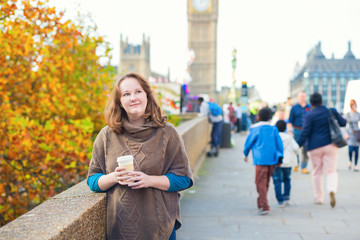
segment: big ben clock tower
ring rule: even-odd
[[[194,50],[196,56],[195,60],[188,70],[193,80],[189,85],[190,91],[192,95],[204,94],[208,94],[212,99],[216,99],[216,61],[217,29],[218,7],[218,0],[187,0],[188,24],[188,47]]]

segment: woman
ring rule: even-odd
[[[349,147],[349,161],[348,166],[350,171],[352,167],[352,156],[354,152],[354,166],[353,170],[355,171],[359,171],[359,169],[357,165],[358,161],[359,148],[360,142],[357,141],[354,135],[353,131],[359,130],[359,126],[358,124],[360,120],[360,114],[357,110],[357,105],[356,101],[354,99],[350,100],[350,106],[351,110],[346,116],[348,123],[347,129],[346,129],[348,134],[346,137]]]
[[[338,178],[336,169],[337,165],[338,148],[331,142],[331,139],[328,120],[330,116],[330,112],[331,110],[336,117],[340,126],[346,126],[346,119],[342,118],[335,109],[328,109],[322,105],[322,96],[316,92],[310,96],[310,102],[313,109],[305,115],[302,127],[302,132],[297,142],[300,147],[307,141],[306,146],[307,151],[312,164],[313,171],[312,176],[315,199],[315,204],[323,204],[324,200],[322,177],[324,169],[327,180],[327,189],[330,195],[330,203],[331,207],[335,207],[336,202],[335,198],[335,194],[337,190]]]
[[[237,119],[236,113],[234,108],[232,104],[232,102],[230,102],[228,107],[229,115],[228,115],[230,123],[231,123],[231,129],[234,130]]]
[[[88,179],[88,186],[94,191],[107,192],[107,239],[176,239],[175,230],[180,228],[179,191],[191,187],[193,183],[192,175],[182,139],[172,124],[166,122],[166,118],[162,116],[161,111],[153,96],[148,82],[141,75],[130,73],[117,80],[105,110],[105,119],[108,126],[102,129],[95,140],[93,150],[93,155],[89,166]],[[134,171],[130,172],[122,167],[118,167],[116,160],[118,156],[133,155],[134,159]]]

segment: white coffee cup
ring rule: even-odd
[[[117,162],[119,167],[125,167],[126,169],[127,170],[131,172],[134,171],[133,159],[134,159],[132,155],[124,155],[126,156],[121,156],[117,158]],[[124,179],[122,182],[124,182],[125,183]],[[126,183],[130,183],[131,182],[126,182]]]

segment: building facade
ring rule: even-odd
[[[356,59],[351,49],[351,42],[348,42],[348,50],[342,59],[335,59],[333,54],[331,58],[326,58],[322,52],[321,47],[321,42],[320,42],[312,49],[311,49],[307,55],[307,59],[305,63],[302,67],[297,67],[294,73],[294,77],[290,82],[290,95],[293,101],[296,102],[296,97],[300,91],[304,91],[307,95],[308,100],[312,93],[317,92],[321,94],[323,99],[323,105],[330,107],[334,107],[341,111],[343,111],[346,88],[348,82],[355,79],[360,79],[360,59]]]
[[[211,99],[216,99],[216,66],[217,32],[218,6],[218,0],[187,0],[188,26],[188,47],[194,50],[195,54],[195,60],[189,68],[189,72],[192,79],[189,85],[189,88],[191,95],[207,94]]]
[[[128,42],[127,36],[124,42],[123,37],[121,34],[120,39],[120,59],[118,69],[118,75],[122,75],[129,72],[135,72],[143,76],[147,79],[151,76],[150,59],[150,38],[145,39],[145,35],[143,35],[143,39],[141,44],[135,45]]]
[[[118,75],[123,75],[130,72],[135,72],[143,76],[143,77],[151,82],[168,82],[170,79],[170,70],[168,69],[167,76],[152,71],[150,63],[150,38],[145,39],[145,35],[143,35],[143,39],[141,44],[130,44],[127,37],[124,42],[122,35],[120,37],[120,59],[119,64],[117,70]]]

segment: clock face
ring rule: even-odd
[[[203,11],[207,10],[210,4],[210,0],[193,0],[192,2],[193,4],[193,8],[194,6],[195,10],[199,12],[203,12]]]

